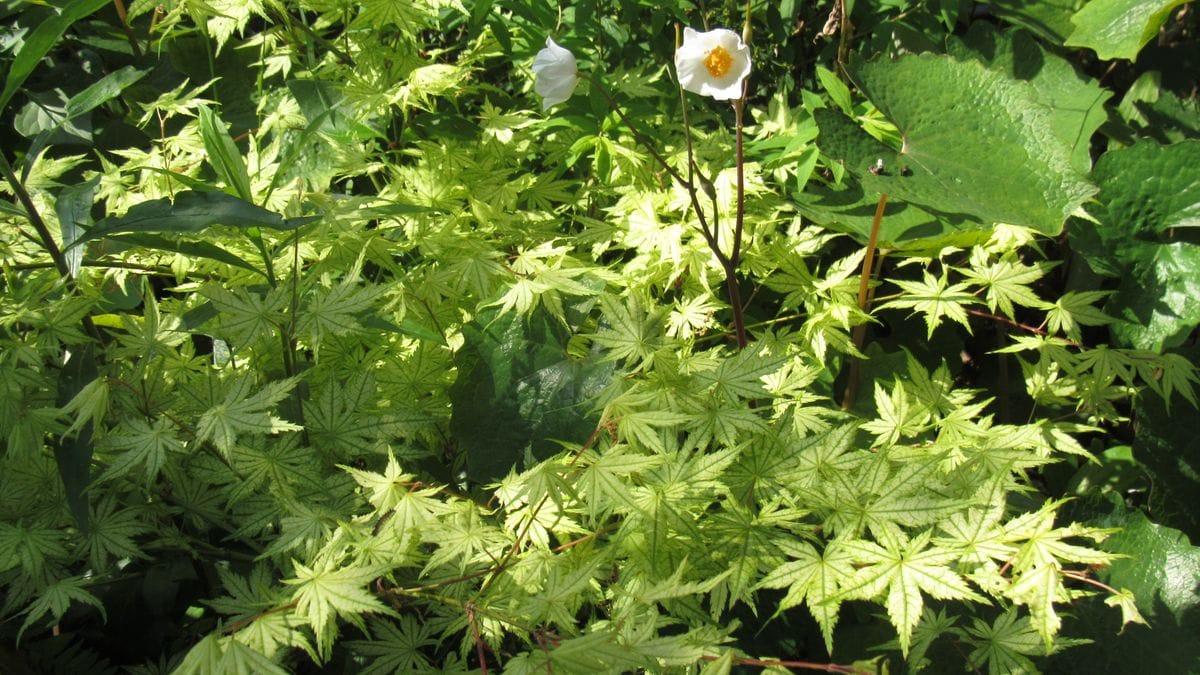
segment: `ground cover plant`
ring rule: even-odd
[[[80,0],[4,4],[0,125],[0,669],[7,673],[770,672],[1192,672],[1200,670],[1200,530],[1196,339],[1200,316],[1200,19],[1180,0],[790,2],[459,0]]]

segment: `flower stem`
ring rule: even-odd
[[[736,340],[739,350],[745,348],[748,342],[745,327],[744,312],[737,277],[737,268],[740,262],[741,248],[744,224],[744,157],[743,146],[744,100],[746,82],[743,81],[743,96],[733,102],[735,114],[736,140],[736,190],[735,223],[731,253],[725,266],[726,280],[734,322]]]
[[[744,97],[734,102],[736,125],[736,149],[737,191],[736,218],[731,252],[728,256],[721,250],[718,240],[718,211],[716,198],[711,188],[706,190],[713,202],[711,224],[700,204],[696,183],[697,178],[707,186],[711,185],[700,172],[695,163],[686,103],[682,88],[680,89],[681,107],[683,111],[688,160],[688,174],[686,178],[667,162],[653,145],[636,127],[624,112],[609,91],[596,79],[582,73],[580,77],[590,82],[605,98],[624,125],[630,130],[634,138],[689,196],[691,206],[697,217],[700,233],[725,274],[725,283],[733,316],[735,339],[740,350],[748,343],[746,334],[742,301],[737,279],[737,268],[740,260],[741,242],[744,218],[743,117]]]
[[[869,289],[879,230],[887,201],[887,193],[881,193],[877,206],[871,229],[863,262],[858,295],[858,303],[860,310],[867,313],[869,306]],[[849,372],[841,406],[842,411],[846,411],[853,407],[857,393],[859,381],[860,359],[852,354],[849,366]],[[853,343],[856,351],[861,352],[865,341],[867,323],[863,322],[853,328]]]

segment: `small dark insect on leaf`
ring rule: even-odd
[[[869,167],[869,172],[874,175],[878,176],[883,175],[887,175],[885,168],[884,161],[882,158],[877,158],[874,164]]]

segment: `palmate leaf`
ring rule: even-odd
[[[19,643],[24,632],[48,613],[52,614],[55,620],[61,619],[72,603],[79,602],[95,607],[105,621],[107,620],[105,608],[102,602],[86,588],[88,581],[82,577],[69,577],[57,581],[45,588],[36,601],[28,607],[26,618],[17,634],[17,642]]]
[[[107,561],[110,557],[120,559],[145,558],[134,538],[148,531],[144,513],[136,506],[118,509],[115,499],[110,498],[102,499],[94,509],[90,519],[91,525],[85,539],[89,560],[94,570],[99,571],[108,568]]]
[[[359,672],[363,675],[385,675],[404,672],[420,672],[432,669],[432,665],[422,650],[437,645],[435,626],[427,622],[421,622],[413,614],[403,614],[394,622],[373,618],[369,623],[372,640],[352,641],[346,643],[355,653],[374,658],[368,666]]]
[[[454,566],[459,575],[464,574],[469,567],[477,563],[490,564],[494,562],[492,551],[500,550],[512,545],[511,534],[503,530],[488,519],[482,509],[472,502],[458,502],[448,506],[453,513],[439,519],[435,527],[426,529],[424,535],[428,543],[436,544],[437,548],[429,556],[422,573],[428,577],[441,566]]]
[[[377,285],[359,285],[356,268],[341,282],[328,289],[320,289],[313,294],[299,316],[299,321],[296,331],[309,334],[314,344],[319,343],[323,337],[340,335],[361,329],[358,316],[369,311],[385,289]]]
[[[332,451],[341,457],[372,454],[378,452],[396,424],[395,418],[375,409],[379,397],[374,372],[369,371],[351,375],[344,383],[332,380],[321,386],[317,393],[303,403],[305,426],[314,443],[319,449]]]
[[[590,450],[582,454],[578,463],[585,467],[577,482],[581,497],[585,500],[593,520],[599,521],[603,516],[613,511],[628,511],[636,508],[630,482],[631,477],[660,465],[666,459],[660,455],[649,456],[633,453],[628,445],[614,445],[599,453]]]
[[[47,558],[66,557],[67,553],[62,543],[67,534],[60,528],[0,522],[0,571],[6,572],[19,566],[23,574],[41,583],[46,573]]]
[[[577,631],[576,615],[584,599],[584,592],[596,574],[597,558],[587,558],[584,553],[560,557],[550,569],[541,590],[525,599],[520,608],[520,615],[529,617],[534,625],[554,624],[559,630],[571,635]]]
[[[1020,617],[1015,609],[1009,609],[990,624],[976,617],[972,626],[958,631],[975,648],[967,659],[967,667],[978,669],[986,664],[989,675],[1003,675],[1022,672],[1035,673],[1038,669],[1028,656],[1041,654],[1045,651],[1038,633],[1032,628],[1029,617]]]
[[[638,602],[648,604],[678,598],[709,593],[730,574],[729,569],[707,580],[695,582],[683,582],[688,569],[688,561],[685,557],[678,565],[676,570],[669,578],[650,584],[644,578],[630,581],[631,585],[637,586],[645,584],[646,588],[640,589],[633,594]]]
[[[700,372],[696,377],[699,381],[712,387],[715,392],[732,400],[761,398],[766,396],[762,379],[774,373],[789,360],[785,355],[762,355],[751,349],[746,349],[722,360],[716,370]]]
[[[925,430],[930,420],[930,416],[923,406],[911,404],[905,388],[900,381],[896,379],[890,396],[879,381],[875,381],[875,395],[876,413],[879,418],[861,425],[863,430],[876,434],[876,443],[880,445],[893,445],[903,438],[909,438]]]
[[[650,666],[652,662],[647,656],[620,643],[615,632],[610,630],[597,630],[581,636],[560,641],[551,650],[537,649],[520,654],[506,662],[504,672],[519,675],[540,675],[544,673],[607,673],[638,672]]]
[[[946,274],[936,278],[926,270],[921,281],[893,280],[904,292],[903,296],[881,305],[879,309],[896,308],[908,308],[924,315],[930,337],[945,318],[954,321],[971,331],[967,313],[964,307],[979,302],[970,291],[970,284],[962,283],[948,284]]]
[[[991,312],[999,311],[1009,318],[1014,318],[1014,304],[1029,307],[1042,308],[1045,304],[1029,286],[1044,276],[1046,270],[1042,267],[1034,265],[1026,265],[1017,260],[1011,259],[1015,254],[993,262],[988,261],[986,251],[981,247],[975,247],[972,252],[970,268],[960,270],[965,277],[986,289],[985,299]]]
[[[394,508],[404,497],[410,491],[408,483],[414,479],[414,474],[403,473],[393,453],[389,451],[387,466],[382,474],[362,470],[347,466],[339,466],[345,471],[350,474],[359,485],[370,493],[367,498],[377,513],[385,513]]]
[[[1047,310],[1047,326],[1050,333],[1062,333],[1072,340],[1079,340],[1081,336],[1081,327],[1105,325],[1116,321],[1093,304],[1111,295],[1111,291],[1070,291],[1057,298]]]
[[[1106,565],[1114,559],[1112,554],[1070,543],[1065,540],[1084,537],[1100,542],[1115,530],[1089,527],[1074,523],[1066,527],[1054,528],[1054,521],[1057,508],[1062,502],[1049,501],[1038,511],[1021,515],[1005,524],[1006,534],[1010,542],[1017,545],[1017,550],[1011,561],[1013,569],[1013,581],[1006,593],[1015,603],[1027,605],[1030,610],[1034,627],[1041,636],[1047,649],[1051,647],[1063,621],[1055,609],[1056,602],[1066,602],[1070,598],[1063,584],[1061,568],[1066,561],[1092,565]]]
[[[714,614],[721,611],[723,599],[728,609],[740,601],[755,609],[755,604],[751,591],[754,583],[764,571],[776,567],[782,559],[780,543],[793,541],[796,535],[789,531],[796,529],[805,512],[772,505],[765,506],[757,513],[736,503],[725,502],[720,510],[704,518],[701,528],[710,544],[710,553],[718,568],[727,570],[729,575],[713,595]]]
[[[112,450],[123,450],[95,482],[99,484],[126,474],[138,467],[142,467],[146,483],[151,484],[167,460],[169,453],[184,451],[183,443],[177,436],[177,431],[167,418],[157,418],[152,424],[141,417],[126,418],[119,429],[104,437],[106,443]]]
[[[787,594],[776,609],[776,615],[803,602],[807,602],[807,607],[820,626],[827,651],[833,652],[833,631],[837,624],[841,601],[836,597],[843,582],[851,578],[855,571],[854,559],[850,552],[837,541],[831,542],[821,554],[810,544],[793,540],[778,542],[779,546],[787,556],[793,559],[774,569],[759,582],[758,588],[788,588]]]
[[[228,457],[239,434],[247,433],[264,434],[300,429],[302,428],[271,414],[269,410],[285,397],[298,381],[295,377],[271,382],[256,393],[251,394],[254,384],[254,375],[247,374],[234,379],[221,402],[202,413],[197,425],[196,442],[200,443],[211,440],[220,451]]]
[[[858,599],[882,601],[897,632],[901,651],[907,656],[913,630],[920,620],[924,603],[922,592],[936,599],[965,599],[985,604],[985,599],[970,589],[962,578],[949,566],[958,556],[957,552],[930,545],[931,531],[927,530],[908,541],[898,538],[884,547],[865,540],[850,540],[842,543],[856,564],[865,565],[841,585],[840,599]]]
[[[226,338],[238,347],[248,346],[261,337],[273,336],[284,321],[284,311],[288,301],[283,285],[262,295],[241,288],[228,289],[218,283],[209,283],[200,289],[200,294],[210,300],[218,318],[218,335]]]
[[[632,296],[623,301],[611,295],[604,295],[599,299],[605,322],[600,331],[590,337],[594,342],[608,349],[607,357],[616,360],[625,360],[633,364],[648,365],[654,353],[665,345],[662,335],[661,317],[658,313],[646,311],[638,300]]]
[[[359,567],[333,560],[326,560],[309,567],[297,561],[292,561],[296,577],[282,580],[285,584],[296,586],[293,596],[297,617],[308,622],[316,635],[318,652],[327,656],[336,636],[335,618],[351,618],[364,613],[382,614],[395,617],[399,615],[366,590],[366,585],[381,574],[381,570]]]
[[[254,650],[231,637],[222,637],[219,632],[213,632],[204,638],[192,648],[174,672],[179,675],[206,675],[210,673],[227,673],[231,675],[286,675],[288,671],[266,656]]]
[[[280,439],[256,439],[252,442],[237,444],[231,454],[230,461],[240,474],[239,484],[228,494],[231,503],[251,494],[265,484],[275,493],[292,496],[298,488],[318,488],[323,484],[322,476],[317,469],[321,464],[312,448],[301,444],[299,434],[290,434]]]

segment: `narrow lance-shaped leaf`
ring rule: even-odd
[[[245,163],[234,141],[220,117],[204,104],[199,109],[199,121],[202,139],[210,162],[217,174],[234,192],[238,197],[253,204],[253,196]]]
[[[122,216],[111,216],[103,219],[74,242],[75,245],[115,233],[188,233],[197,232],[214,225],[227,225],[246,229],[261,228],[280,230],[293,230],[319,218],[315,217],[304,217],[285,219],[280,215],[252,204],[242,199],[220,192],[185,191],[178,194],[173,202],[166,199],[149,200],[133,206]]]

